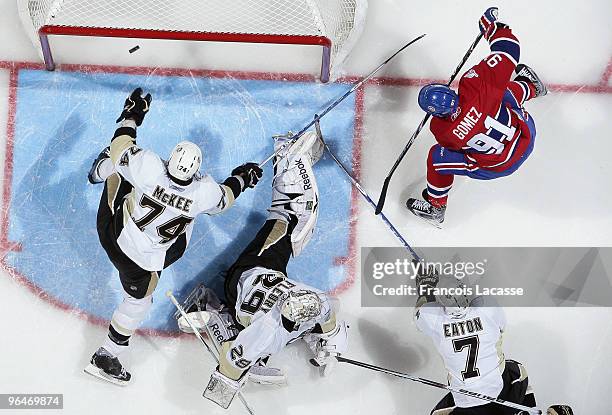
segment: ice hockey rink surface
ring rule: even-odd
[[[448,77],[476,35],[478,18],[489,2],[442,1],[423,3],[394,0],[370,0],[365,30],[336,82],[325,86],[317,81],[320,49],[315,47],[52,37],[58,71],[47,72],[19,21],[15,0],[0,0],[0,154],[2,194],[0,229],[0,290],[1,294],[0,393],[63,393],[66,414],[200,414],[245,413],[237,401],[226,412],[200,396],[215,365],[194,337],[178,335],[164,291],[171,288],[180,298],[199,281],[220,289],[217,274],[230,264],[263,222],[270,199],[270,166],[257,189],[240,197],[234,209],[218,217],[198,218],[190,248],[184,258],[163,273],[149,318],[132,341],[132,349],[124,363],[133,374],[132,384],[122,389],[83,374],[83,368],[106,334],[109,317],[122,296],[119,281],[97,240],[95,218],[101,187],[89,185],[86,176],[92,160],[112,136],[124,97],[137,85],[153,94],[153,107],[139,133],[139,144],[164,155],[181,139],[192,139],[204,149],[203,169],[220,181],[237,165],[247,160],[260,161],[272,152],[271,135],[298,129],[403,44],[422,33],[428,34],[321,121],[330,145],[375,199],[386,173],[423,115],[416,102],[419,85]],[[538,128],[536,148],[524,166],[512,176],[492,182],[456,179],[443,229],[438,230],[412,216],[403,206],[407,197],[419,194],[425,182],[425,157],[435,138],[424,130],[395,175],[384,212],[413,246],[612,246],[612,195],[609,183],[609,154],[612,58],[612,3],[603,1],[499,1],[500,15],[521,41],[521,60],[532,66],[549,85],[550,95],[526,104]],[[415,329],[410,308],[361,308],[358,250],[364,246],[399,246],[397,241],[327,155],[315,169],[321,192],[321,210],[317,233],[304,254],[291,264],[289,276],[335,294],[340,299],[342,315],[350,324],[348,357],[443,382],[446,371],[431,342]],[[540,406],[569,403],[578,415],[612,414],[609,382],[612,377],[612,309],[600,307],[507,308],[508,328],[503,340],[506,357],[525,363]],[[271,360],[289,376],[288,387],[248,386],[244,393],[257,414],[428,414],[445,391],[340,364],[331,377],[321,378],[309,363],[307,347],[296,342]],[[467,63],[472,66],[488,51],[483,41]]]

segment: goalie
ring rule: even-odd
[[[312,167],[320,158],[323,152],[323,144],[315,132],[307,132],[292,146],[286,145],[292,135],[275,137],[275,148],[278,152],[275,159],[273,185],[273,198],[268,218],[254,238],[229,269],[225,278],[225,292],[228,308],[224,308],[214,297],[211,301],[211,290],[199,288],[189,296],[185,306],[192,325],[199,330],[206,329],[219,351],[219,365],[211,377],[203,396],[227,409],[233,398],[249,377],[261,383],[275,383],[282,374],[279,369],[266,368],[265,364],[268,357],[280,351],[289,343],[304,339],[316,357],[310,361],[321,369],[322,374],[328,374],[338,355],[345,352],[347,345],[347,324],[337,319],[329,297],[321,291],[288,278],[286,268],[291,255],[296,256],[300,254],[312,236],[318,216],[318,190]],[[178,326],[184,331],[190,331],[190,325],[181,316]]]

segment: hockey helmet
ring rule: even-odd
[[[450,115],[455,112],[458,106],[459,98],[456,92],[446,85],[440,84],[429,84],[422,88],[419,93],[418,100],[419,106],[426,112],[437,117],[445,117]]]
[[[309,290],[299,290],[297,291],[291,291],[284,296],[281,300],[280,309],[282,316],[298,325],[302,324],[320,315],[323,307],[322,301],[318,294]]]
[[[194,175],[198,172],[201,164],[202,157],[202,153],[199,147],[195,144],[189,141],[182,141],[175,146],[170,155],[168,163],[168,172],[172,177],[181,181],[188,181],[192,179]]]
[[[453,318],[464,318],[472,299],[470,294],[468,294],[468,288],[466,284],[460,280],[454,277],[441,277],[436,287],[436,293],[435,297],[437,302],[444,307],[445,313]]]

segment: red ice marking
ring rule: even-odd
[[[599,86],[608,86],[610,78],[612,75],[612,56],[609,60],[606,68],[602,74],[602,76],[600,79]]]
[[[3,200],[0,212],[0,258],[4,258],[8,252],[17,251],[21,251],[21,244],[17,242],[12,242],[8,240],[9,220],[9,214],[11,195],[11,190],[13,166],[13,154],[15,123],[16,109],[18,70],[14,64],[7,67],[9,71],[8,114],[7,119],[5,158],[3,181]]]
[[[103,319],[89,314],[81,310],[71,306],[50,295],[6,262],[4,258],[0,258],[0,266],[13,280],[27,288],[35,296],[49,303],[53,306],[59,309],[69,313],[79,318],[87,321],[95,325],[103,327],[108,327],[110,320]],[[149,329],[137,329],[136,334],[147,336],[151,336],[167,338],[176,338],[180,337],[187,338],[192,336],[181,332]]]
[[[359,202],[360,192],[353,186],[351,186],[351,203],[349,225],[349,233],[348,256],[336,258],[334,262],[337,265],[345,265],[346,269],[346,277],[344,281],[333,289],[331,295],[338,295],[349,289],[354,283],[357,272],[357,253],[358,249],[357,244],[357,224],[359,216]],[[356,180],[359,181],[361,172],[361,157],[365,104],[365,92],[364,88],[360,88],[355,91],[355,115],[352,162],[352,171]]]

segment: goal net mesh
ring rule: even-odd
[[[332,42],[331,61],[332,70],[343,61],[360,34],[367,6],[367,0],[146,0],[18,0],[25,2],[20,6],[25,7],[35,33],[43,26],[57,26],[164,31],[172,32],[247,34],[255,34],[290,36],[321,36],[329,38]]]

